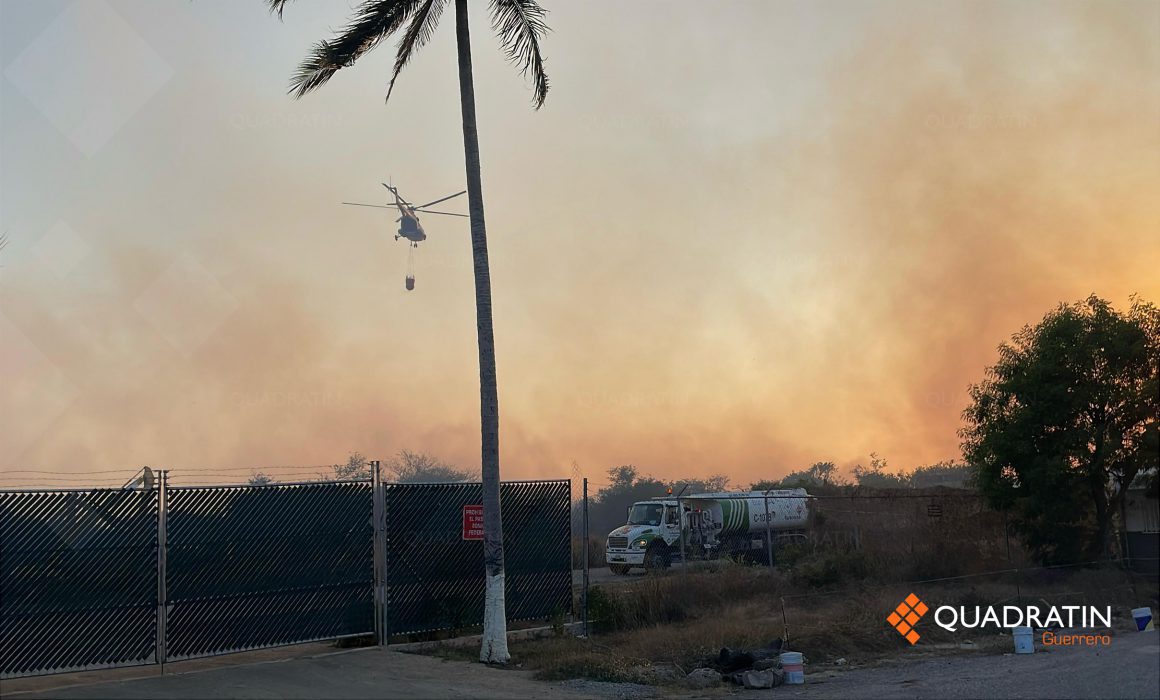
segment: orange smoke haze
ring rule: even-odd
[[[629,462],[658,477],[728,475],[741,486],[828,459],[848,468],[875,450],[901,469],[958,457],[959,414],[1000,342],[1059,303],[1095,293],[1123,306],[1132,292],[1160,302],[1160,5],[1149,2],[916,4],[728,4],[715,18],[683,3],[627,8],[577,2],[553,9],[548,47],[554,91],[539,114],[477,20],[480,113],[500,380],[502,465],[505,478],[567,478],[574,462],[600,485],[607,467]],[[342,200],[375,201],[387,176],[413,197],[432,199],[461,188],[462,160],[449,26],[425,51],[384,109],[381,99],[386,52],[308,100],[292,103],[280,93],[316,24],[294,34],[259,11],[244,16],[264,54],[226,46],[222,57],[201,58],[196,38],[166,50],[175,77],[116,140],[75,169],[33,168],[30,183],[41,196],[4,201],[14,248],[0,273],[2,469],[79,473],[153,465],[221,481],[211,469],[312,465],[340,462],[353,450],[384,459],[404,446],[474,469],[478,464],[478,387],[470,252],[461,220],[423,221],[430,238],[418,251],[416,292],[402,290],[406,251],[378,212],[337,206]],[[211,35],[214,6],[122,15],[162,52],[166,14],[196,13],[195,38]],[[5,119],[5,156],[31,161],[51,132],[18,144]]]

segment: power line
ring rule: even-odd
[[[47,474],[51,475],[66,474],[126,474],[131,468],[126,467],[125,469],[111,470],[72,472],[41,470],[6,470],[0,472],[0,476],[11,474]],[[141,467],[137,467],[136,470],[140,471]]]
[[[150,466],[154,471],[167,470],[170,474],[181,473],[209,473],[267,471],[287,471],[330,470],[337,466],[345,465],[325,464],[327,465],[277,465],[271,466],[190,468],[169,466]],[[99,474],[125,474],[140,471],[141,467],[131,468],[127,467],[119,470],[91,470],[73,471],[51,470],[4,470],[0,473],[0,477],[12,474],[40,474],[56,476],[83,476]]]

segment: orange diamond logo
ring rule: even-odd
[[[891,626],[913,645],[920,639],[920,635],[912,628],[930,608],[915,595],[912,593],[894,609],[886,619]]]

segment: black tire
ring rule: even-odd
[[[646,553],[644,561],[644,568],[648,571],[663,570],[669,568],[671,561],[671,557],[668,547],[661,545],[651,547]]]
[[[617,575],[623,576],[628,574],[630,568],[628,565],[618,564],[609,564],[609,568],[612,574]]]

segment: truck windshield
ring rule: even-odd
[[[659,504],[638,503],[634,504],[629,515],[628,525],[644,525],[659,526],[661,521],[663,506]]]

